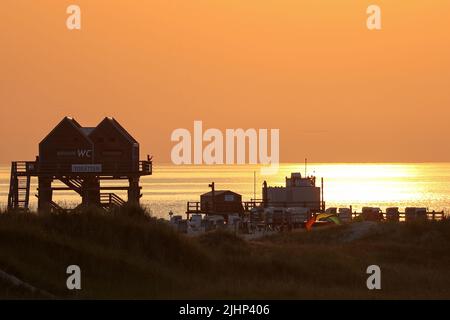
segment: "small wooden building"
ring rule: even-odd
[[[200,205],[201,211],[222,214],[237,213],[241,214],[244,210],[242,204],[242,197],[240,194],[233,192],[229,190],[215,190],[202,194],[200,197]]]
[[[72,169],[72,165],[85,164],[94,164],[101,165],[105,171],[118,170],[125,172],[131,172],[139,170],[139,144],[114,118],[106,118],[96,127],[83,127],[75,120],[66,116],[39,144],[39,161],[42,168],[46,167],[50,168],[56,164],[62,165],[62,168]],[[109,165],[114,165],[114,168],[110,168]]]
[[[89,137],[92,141],[94,145],[94,163],[115,163],[119,164],[123,167],[122,170],[130,171],[134,171],[138,170],[139,160],[139,144],[114,118],[105,118],[102,122],[89,133]]]
[[[85,129],[73,118],[65,117],[39,144],[39,161],[43,168],[44,169],[47,165],[50,171],[50,166],[54,166],[57,164],[64,166],[72,164],[92,163],[92,153],[94,149],[93,143],[86,133]]]
[[[139,182],[141,175],[152,175],[152,164],[150,159],[139,161],[139,143],[113,118],[105,118],[95,127],[82,127],[74,118],[66,117],[39,143],[39,154],[35,161],[21,162],[13,162],[11,173],[11,184],[8,205],[11,209],[20,208],[28,209],[30,189],[30,176],[38,176],[38,209],[61,209],[52,199],[54,192],[61,190],[71,190],[81,195],[83,205],[95,205],[107,208],[124,204],[126,201],[110,191],[117,190],[126,190],[128,194],[128,201],[138,203],[141,196]],[[128,185],[122,186],[104,186],[100,184],[102,180],[106,181],[117,180],[128,180]],[[56,187],[51,184],[56,180],[61,181],[66,187]]]

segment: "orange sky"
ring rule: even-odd
[[[193,120],[203,120],[204,127],[227,128],[279,128],[281,137],[281,161],[300,162],[306,157],[316,162],[439,161],[450,161],[450,2],[446,0],[424,1],[300,0],[97,0],[93,1],[81,0],[3,0],[0,9],[0,148],[0,162],[33,159],[37,152],[37,144],[64,115],[71,115],[84,125],[95,125],[105,116],[114,116],[140,141],[142,154],[153,153],[156,161],[168,162],[173,144],[169,136],[175,128],[192,128]],[[367,6],[373,3],[381,5],[383,31],[368,31],[365,24]],[[82,10],[82,31],[70,31],[65,27],[66,9],[69,4],[79,4]]]

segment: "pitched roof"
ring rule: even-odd
[[[215,190],[215,194],[216,196],[224,193],[234,193],[232,194],[240,195],[230,190]],[[212,196],[212,191],[202,194],[202,196]]]
[[[132,143],[138,144],[138,142],[121,126],[118,121],[111,117],[106,117],[96,126],[98,127],[94,128],[90,134],[95,131],[95,129],[99,127],[105,122],[106,122],[113,126],[117,130]]]
[[[84,136],[92,143],[90,136],[102,123],[107,122],[119,132],[130,142],[134,144],[139,144],[114,118],[108,117],[104,119],[95,127],[82,127],[74,118],[65,116],[58,124],[41,142],[42,144],[49,137],[52,135],[57,128],[66,123],[70,124]]]
[[[125,134],[129,139],[130,140],[135,143],[139,143],[130,135],[128,131],[121,126],[121,125],[116,119],[112,118],[108,118],[109,120],[113,122],[115,126]]]
[[[74,118],[65,116],[50,132],[50,133],[45,136],[40,143],[41,144],[47,140],[55,131],[55,130],[61,126],[66,123],[70,124],[80,133],[84,136],[85,136],[88,141],[92,143],[92,142],[89,138],[83,131],[81,126]]]

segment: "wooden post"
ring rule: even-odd
[[[128,202],[131,203],[135,204],[139,204],[140,198],[139,178],[137,177],[131,177],[133,178],[129,178],[129,183],[128,198]]]
[[[88,177],[90,178],[85,178],[82,183],[82,204],[85,206],[99,206],[100,204],[100,182],[97,178],[93,177]]]
[[[213,182],[208,186],[212,189],[211,193],[212,197],[212,211],[214,212],[216,211],[215,200],[215,183]]]
[[[52,182],[52,178],[46,177],[39,177],[38,180],[38,211],[41,212],[45,211],[50,209],[50,204],[52,201],[52,190],[51,186]]]

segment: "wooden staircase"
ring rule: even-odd
[[[101,193],[100,196],[100,203],[101,207],[108,210],[111,209],[120,207],[126,204],[126,201],[125,201],[117,195],[114,193]]]
[[[8,210],[25,211],[29,211],[31,177],[34,169],[31,162],[19,161],[15,161],[11,164],[10,187],[8,197]],[[114,193],[100,193],[100,205],[103,209],[108,210],[120,207],[126,204],[126,201]],[[64,178],[59,179],[70,188],[81,195],[82,193],[82,180],[73,178]],[[55,202],[53,201],[48,202],[49,209],[53,212],[62,212],[73,211],[63,208]]]
[[[60,179],[61,181],[73,190],[77,192],[77,193],[81,195],[82,193],[82,180],[79,179],[65,178],[64,179]]]
[[[50,201],[49,203],[48,201],[48,207],[50,211],[50,212],[59,213],[64,213],[72,210],[68,209],[66,209],[62,207],[55,202],[54,201]],[[39,198],[38,194],[35,194],[36,198],[40,199]]]
[[[12,210],[29,211],[30,186],[30,182],[31,178],[28,173],[27,162],[12,162],[11,169],[10,183],[10,187],[8,197],[8,210]]]
[[[127,203],[122,198],[117,195],[113,193],[100,193],[100,207],[107,211],[111,210],[115,208],[119,208]],[[57,213],[72,212],[77,211],[83,208],[83,204],[79,204],[75,209],[67,209],[62,207],[55,202],[52,201],[48,203],[50,211]],[[39,198],[37,194],[35,196]]]

